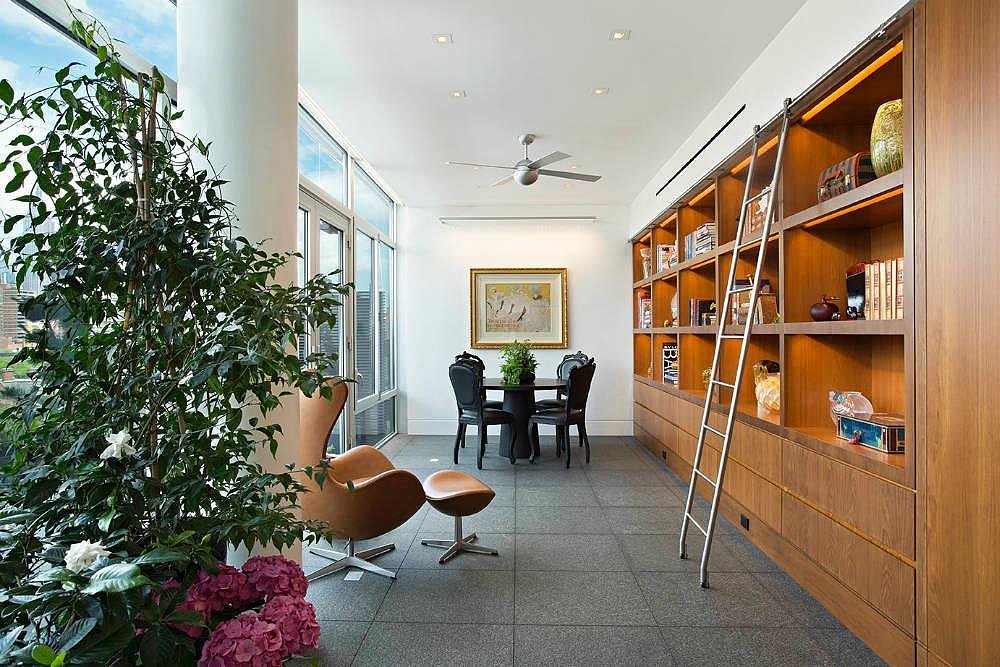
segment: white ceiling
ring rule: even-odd
[[[802,4],[804,0],[687,0],[537,0],[533,2],[469,0],[300,0],[299,82],[408,206],[570,203],[600,204],[629,202]],[[521,156],[516,136],[527,131],[539,135],[529,154],[536,158],[558,149],[574,156],[549,167],[603,175],[598,183],[580,183],[542,177],[535,185],[488,187],[505,172],[445,165],[450,160],[513,165]],[[454,43],[443,47],[431,42],[435,33],[451,33]],[[609,41],[611,30],[631,29],[630,41]],[[611,94],[599,97],[591,92],[596,87],[610,87]],[[466,98],[451,98],[452,90],[467,90]]]

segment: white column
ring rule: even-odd
[[[296,250],[296,212],[298,197],[297,160],[297,40],[298,0],[179,0],[177,14],[178,66],[178,101],[184,130],[212,144],[209,158],[228,183],[223,190],[224,196],[234,203],[241,233],[252,241],[267,240],[266,249],[277,252]],[[276,461],[265,451],[259,461],[269,469],[278,470],[285,462],[298,461],[299,447],[297,396],[286,397],[271,418],[283,428]],[[290,263],[277,279],[288,285],[296,280],[294,265]],[[285,555],[300,561],[299,546]]]

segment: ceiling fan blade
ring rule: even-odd
[[[468,166],[477,167],[494,168],[511,170],[514,167],[508,166],[490,165],[486,164],[462,162],[449,161],[445,164],[453,166]]]
[[[598,181],[602,176],[592,175],[573,172],[540,169],[538,174],[568,179],[592,182]]]
[[[556,151],[535,161],[528,165],[529,169],[537,169],[567,158],[572,157],[568,154],[566,154],[559,151]]]
[[[493,188],[494,187],[500,186],[512,181],[513,177],[509,175],[500,179],[492,184]]]

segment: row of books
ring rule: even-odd
[[[716,226],[714,222],[706,222],[699,226],[693,231],[684,237],[684,250],[685,260],[690,259],[695,256],[710,251],[715,248],[717,236],[716,235]]]
[[[638,315],[637,322],[637,328],[644,329],[652,328],[652,301],[650,293],[647,289],[641,289],[637,291],[637,311]]]
[[[716,301],[714,299],[692,298],[690,301],[690,317],[689,321],[692,326],[700,326],[709,325],[717,323]]]
[[[656,247],[656,271],[657,273],[666,269],[674,266],[679,263],[679,259],[676,244],[658,244]]]
[[[855,265],[848,270],[847,283],[848,308],[867,320],[882,320],[903,319],[904,301],[904,258],[874,261]]]
[[[662,349],[662,382],[675,385],[679,384],[679,368],[678,343],[664,343]]]

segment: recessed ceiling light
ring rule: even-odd
[[[612,41],[625,41],[630,39],[630,30],[615,30],[610,33],[609,38]]]
[[[594,88],[592,92],[595,95],[601,96],[606,95],[610,93],[610,89],[606,87],[601,87],[599,88]]]
[[[432,41],[436,44],[444,45],[449,44],[453,42],[451,34],[434,34],[432,37]]]
[[[578,166],[576,165],[571,165],[569,168],[569,169],[574,170],[578,169]]]
[[[467,95],[466,91],[462,90],[455,90],[450,93],[450,96],[454,98],[463,98],[467,96]]]

